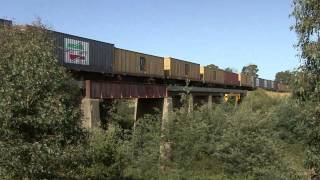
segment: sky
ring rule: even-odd
[[[213,64],[217,65],[221,68],[231,67],[241,72],[243,66],[254,63],[258,65],[260,78],[273,79],[277,72],[296,68],[299,64],[298,51],[293,47],[297,40],[295,32],[289,30],[295,19],[288,17],[292,9],[292,0],[0,0],[0,18],[12,19],[15,24],[29,24],[37,18],[41,18],[43,23],[57,31],[111,43],[117,47],[160,56],[169,56],[198,63],[202,65]]]

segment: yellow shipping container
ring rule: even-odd
[[[113,66],[113,73],[118,74],[124,74],[140,76],[160,77],[164,77],[164,69],[163,58],[161,57],[150,55],[132,51],[116,48],[115,47],[114,53],[115,59],[114,57]]]
[[[244,74],[238,74],[238,79],[240,82],[240,86],[252,87],[252,77]]]
[[[172,79],[188,79],[196,81],[200,81],[200,64],[198,64],[186,61],[180,60],[173,58],[169,57],[165,57],[167,58],[164,58],[164,69],[166,73],[166,77],[167,76]]]
[[[202,77],[202,81],[207,83],[211,83],[224,84],[224,71],[220,69],[216,68],[201,67],[200,69],[200,73]]]

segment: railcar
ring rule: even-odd
[[[240,81],[238,79],[238,74],[236,73],[224,71],[224,84],[227,85],[236,86],[240,86]]]
[[[188,80],[197,81],[201,81],[200,76],[200,64],[193,63],[188,61],[180,60],[175,58],[169,57],[165,57],[164,60],[164,66],[165,76],[170,79]]]
[[[213,68],[203,67],[203,65],[200,69],[200,73],[201,79],[203,82],[204,83],[209,83],[220,84],[224,84],[224,71],[218,68]]]
[[[253,87],[252,82],[252,77],[248,75],[246,75],[242,73],[238,74],[238,79],[240,82],[240,86],[247,87]]]
[[[118,48],[114,48],[113,71],[114,74],[132,75],[136,76],[157,77],[164,78],[164,69],[163,58],[157,56],[141,53],[123,49]]]

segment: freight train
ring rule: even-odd
[[[188,61],[170,57],[161,57],[153,55],[118,48],[111,44],[75,36],[58,32],[53,32],[54,38],[57,46],[56,53],[61,64],[72,70],[105,73],[109,73],[117,75],[127,75],[141,77],[153,77],[165,79],[182,80],[187,80],[195,82],[207,83],[219,85],[226,85],[236,87],[242,87],[254,89],[259,88],[276,91],[281,91],[283,92],[290,91],[289,86],[269,80],[253,77],[243,74],[239,74],[225,71],[216,67],[204,67],[199,64]]]
[[[225,71],[216,67],[204,67],[199,64],[188,61],[170,57],[163,57],[117,48],[112,44],[72,35],[54,31],[50,31],[55,44],[55,53],[60,64],[71,70],[78,71],[99,73],[140,77],[145,77],[165,79],[176,80],[183,80],[202,83],[203,84],[210,84],[243,88],[251,89],[260,88],[276,91],[290,91],[289,86],[266,79],[251,77],[247,75],[230,72]],[[8,25],[12,24],[12,22],[0,19],[0,24]]]

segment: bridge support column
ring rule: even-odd
[[[166,137],[165,136],[165,131],[168,126],[168,124],[170,117],[169,117],[171,112],[173,111],[173,102],[172,97],[165,97],[163,100],[163,109],[162,114],[161,133],[160,152],[160,167],[162,172],[166,171],[166,162],[170,161],[171,159],[171,142],[167,141]]]
[[[82,101],[81,108],[83,115],[82,123],[83,127],[90,129],[93,128],[99,128],[100,126],[100,106],[99,108],[100,100],[98,99],[83,98]]]
[[[137,98],[136,98],[134,100],[134,114],[133,121],[134,119],[133,131],[135,131],[137,119],[138,117],[138,103],[139,99]]]
[[[210,95],[208,97],[208,108],[211,109],[212,109],[213,97],[214,96]]]

